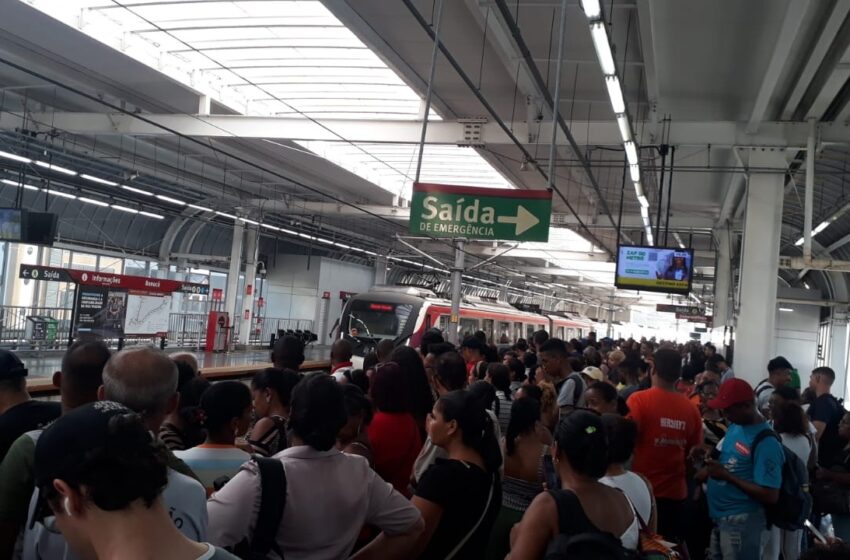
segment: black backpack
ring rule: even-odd
[[[806,464],[789,449],[782,444],[782,440],[776,432],[771,429],[765,429],[757,434],[751,445],[752,458],[755,463],[756,449],[760,442],[769,437],[775,438],[781,446],[784,456],[782,467],[782,481],[779,491],[779,500],[774,504],[764,505],[767,520],[770,525],[786,530],[798,530],[802,528],[812,509],[812,497],[808,489],[808,473]]]
[[[573,492],[564,490],[549,490],[549,494],[555,500],[558,512],[559,526],[559,534],[549,543],[543,560],[635,560],[640,557],[636,552],[625,549],[622,545],[620,539],[610,533],[601,531],[593,525],[586,515],[577,497]]]
[[[254,456],[252,460],[258,464],[261,487],[261,501],[252,540],[245,539],[233,547],[232,553],[244,560],[267,560],[269,552],[273,550],[281,560],[285,559],[283,552],[278,546],[275,539],[281,523],[286,502],[287,482],[283,464],[277,459]]]

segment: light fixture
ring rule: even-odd
[[[209,208],[193,204],[188,204],[188,208],[189,207],[193,209],[205,212],[213,212],[213,210]]]
[[[629,165],[631,180],[637,184],[641,179],[641,175],[640,166],[636,164]]]
[[[640,204],[642,208],[648,208],[649,206],[649,202],[645,195],[642,194],[637,197]]]
[[[48,195],[57,196],[63,198],[70,199],[74,200],[77,199],[77,196],[60,191],[52,190],[45,190],[45,191]]]
[[[631,140],[631,135],[630,124],[628,118],[625,114],[620,114],[616,116],[617,121],[623,141],[627,142]]]
[[[79,197],[79,200],[85,203],[103,207],[108,207],[109,205],[108,203],[94,199],[86,197]]]
[[[581,5],[583,10],[585,14],[588,19],[596,19],[601,17],[601,6],[599,0],[581,0]]]
[[[795,311],[791,308],[786,308],[780,307],[779,310],[781,312],[792,312]]]
[[[53,164],[36,160],[35,163],[38,166],[48,169],[61,173],[73,176],[77,175],[76,171]]]
[[[153,193],[151,192],[134,187],[126,185],[121,185],[121,188],[130,192],[146,196],[153,196]]]
[[[118,183],[90,175],[86,174],[81,174],[80,177],[91,182],[93,182],[110,186],[118,186]]]
[[[249,219],[240,217],[236,219],[240,220],[239,221],[253,225],[259,225],[259,222]]]
[[[829,226],[831,222],[830,220],[826,220],[822,222],[821,222],[816,228],[812,230],[812,235],[816,235],[821,232]]]
[[[593,42],[602,71],[605,76],[614,75],[616,71],[614,60],[604,23],[602,22],[591,23],[591,34]]]
[[[158,194],[154,196],[158,199],[172,204],[184,206],[186,205],[186,203],[180,200],[170,197]]]
[[[28,163],[26,164],[32,163],[32,160],[28,158],[4,151],[0,151],[0,157],[23,163]]]
[[[219,211],[215,211],[215,214],[223,217],[235,220],[237,220],[237,216]]]
[[[263,223],[262,222],[261,227],[275,231],[281,231],[281,228],[278,227],[273,225]]]
[[[119,205],[113,204],[110,207],[116,210],[128,213],[135,214],[140,214],[139,210]]]
[[[633,184],[634,186],[635,193],[638,198],[642,196],[644,196],[644,192],[642,188],[642,184],[640,182],[636,182]]]
[[[145,211],[140,211],[139,214],[148,217],[156,219],[163,220],[164,216],[157,214]]]
[[[605,77],[606,85],[614,114],[625,113],[625,103],[619,79],[613,75],[609,75]]]
[[[638,165],[638,158],[636,146],[634,142],[630,141],[631,142],[625,142],[624,146],[629,164],[634,165]]]
[[[641,205],[640,210],[641,215],[643,219],[648,219],[648,208]]]
[[[804,241],[804,237],[800,237],[794,244],[795,246],[799,246],[803,245]]]

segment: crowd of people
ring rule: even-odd
[[[766,364],[765,379],[755,386],[737,377],[729,362],[710,344],[601,339],[558,340],[539,330],[529,339],[496,345],[481,331],[453,346],[434,328],[425,333],[418,349],[383,341],[355,368],[351,342],[339,339],[331,348],[331,372],[301,373],[304,345],[292,336],[275,341],[272,367],[257,372],[249,382],[205,380],[192,354],[168,355],[154,348],[133,348],[112,352],[98,340],[80,340],[68,349],[53,380],[60,393],[59,403],[32,400],[26,390],[27,367],[12,351],[0,350],[0,557],[49,560],[134,558],[221,560],[236,558],[339,559],[460,559],[707,558],[714,560],[847,558],[850,539],[850,416],[831,391],[836,375],[828,366],[814,369],[804,391],[794,367],[780,355]],[[820,543],[802,528],[805,521],[835,530]]]

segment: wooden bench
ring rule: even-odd
[[[272,363],[256,363],[228,366],[202,368],[201,375],[211,381],[216,381],[234,379],[243,379],[252,377],[255,373],[265,368],[272,367]],[[33,398],[37,398],[54,396],[59,394],[59,388],[54,385],[51,377],[27,379],[27,389]],[[301,372],[318,371],[330,371],[330,360],[316,360],[314,361],[305,361],[300,368]]]

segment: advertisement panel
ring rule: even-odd
[[[693,250],[661,247],[631,246],[622,245],[618,249],[618,253],[615,283],[617,288],[660,292],[687,295],[691,288],[693,272]]]

